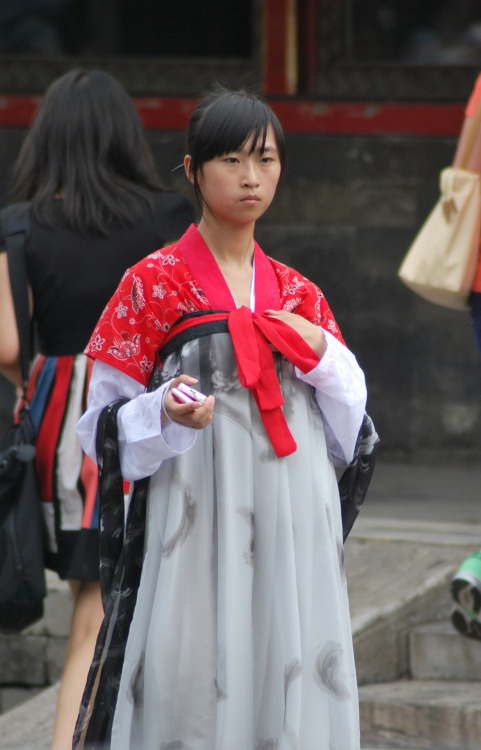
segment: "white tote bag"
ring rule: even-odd
[[[440,198],[414,240],[398,272],[400,279],[415,292],[429,301],[452,309],[465,310],[469,308],[468,301],[476,271],[480,248],[481,214],[481,175],[465,169],[477,138],[481,124],[481,103],[480,99],[459,154],[458,165],[445,168],[440,175]]]
[[[400,279],[415,292],[429,301],[449,308],[462,310],[468,308],[468,300],[475,274],[479,252],[481,207],[481,175],[456,167],[448,167],[441,172],[440,179],[441,196],[413,242],[398,272]]]

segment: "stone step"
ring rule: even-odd
[[[479,750],[481,743],[481,682],[466,682],[411,680],[403,680],[391,683],[382,683],[361,686],[359,690],[361,713],[361,734],[364,747],[386,747],[407,750]]]
[[[54,712],[58,690],[58,684],[44,690],[38,695],[27,702],[12,709],[0,717],[0,750],[49,750],[54,716]],[[375,741],[367,741],[362,743],[362,750],[412,750],[423,750],[423,746],[419,745],[395,744],[395,745],[385,742],[379,744]]]
[[[58,691],[58,684],[43,690],[36,696],[0,716],[0,750],[49,750],[51,740],[55,708]]]
[[[481,642],[462,635],[447,621],[439,623],[430,623],[413,629],[409,635],[409,653],[410,673],[413,680],[433,680],[476,681],[481,680]]]
[[[368,684],[393,681],[409,675],[408,633],[415,627],[429,622],[448,620],[451,609],[450,582],[460,563],[470,552],[468,548],[447,544],[411,542],[387,539],[372,539],[354,535],[346,541],[345,558],[357,673],[359,684]],[[394,530],[400,524],[392,522]],[[389,525],[387,521],[383,525],[389,530]]]
[[[25,701],[29,700],[42,690],[58,681],[62,674],[72,607],[71,597],[67,583],[59,580],[55,574],[47,572],[48,595],[45,600],[44,617],[32,626],[15,635],[0,634],[0,715]]]

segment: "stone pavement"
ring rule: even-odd
[[[397,678],[389,675],[394,665],[381,655],[390,652],[392,643],[384,650],[378,646],[389,636],[389,628],[379,629],[379,624],[392,624],[401,616],[415,623],[420,609],[438,619],[448,618],[450,604],[448,587],[451,576],[463,559],[481,546],[481,467],[460,465],[420,466],[379,460],[366,503],[345,546],[345,554],[359,679],[361,684],[375,682],[378,676],[383,683]],[[0,716],[0,750],[48,750],[57,686],[54,685],[23,704]],[[401,750],[408,749],[399,744],[391,744]],[[362,750],[370,750],[370,746],[364,742]],[[401,648],[398,657],[401,661],[404,657]],[[371,650],[369,638],[374,638]],[[417,749],[410,743],[409,750]],[[376,750],[383,750],[378,743]]]

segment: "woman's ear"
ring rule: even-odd
[[[190,155],[186,155],[184,159],[184,167],[187,178],[190,182],[192,184],[194,184],[194,177],[192,169],[192,158]]]

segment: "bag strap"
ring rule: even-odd
[[[28,378],[29,369],[33,348],[32,324],[30,316],[28,292],[28,278],[25,247],[30,228],[29,203],[18,203],[7,207],[0,212],[0,223],[6,246],[8,262],[10,282],[19,338],[20,350],[20,363],[24,388]]]
[[[481,121],[481,97],[480,95],[476,109],[475,114],[471,121],[464,149],[459,160],[459,164],[460,168],[465,168],[476,139]]]

